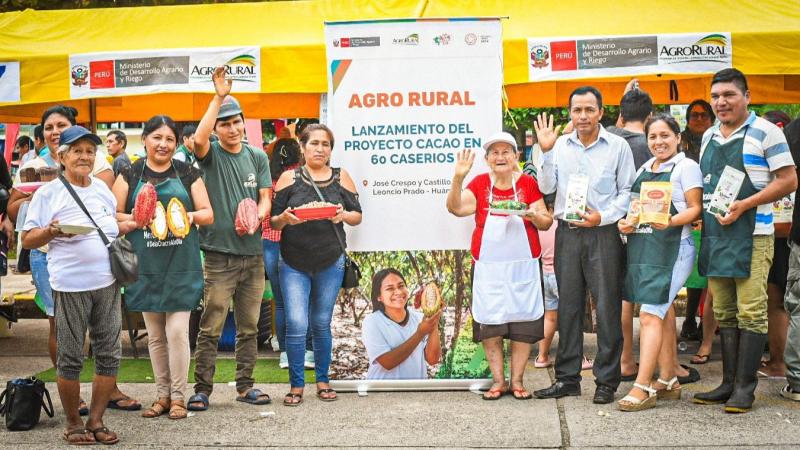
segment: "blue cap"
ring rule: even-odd
[[[96,145],[101,145],[102,141],[99,137],[84,127],[75,125],[77,126],[72,126],[62,131],[60,135],[59,145],[69,145],[83,138],[87,138],[92,141]]]
[[[243,114],[241,107],[238,101],[232,96],[229,95],[224,98],[219,111],[217,115],[217,120],[222,119],[230,117],[237,115]]]

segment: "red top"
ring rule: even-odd
[[[482,236],[488,212],[489,202],[489,190],[491,181],[488,173],[477,176],[465,187],[475,195],[477,202],[475,217],[476,226],[472,236],[471,251],[475,260],[479,259]],[[543,197],[534,178],[526,174],[521,174],[516,183],[517,196],[516,200],[529,204],[536,202]],[[537,231],[530,221],[524,219],[524,224],[531,250],[531,254],[537,258],[541,255],[541,250]],[[514,200],[514,189],[501,190],[493,188],[493,201]]]
[[[281,235],[281,231],[273,229],[270,224],[270,219],[269,214],[264,220],[262,224],[262,239],[270,240],[274,242],[280,242]],[[299,167],[299,163],[288,167],[283,171],[293,170],[298,167]],[[274,186],[277,182],[277,179],[273,181],[273,200],[275,196]]]

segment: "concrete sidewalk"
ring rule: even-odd
[[[106,424],[120,434],[122,447],[191,448],[207,446],[244,448],[251,447],[304,447],[531,448],[666,447],[796,448],[800,431],[800,404],[783,400],[778,394],[784,380],[762,380],[759,386],[756,407],[750,414],[726,415],[720,406],[698,406],[690,403],[691,393],[712,388],[719,382],[721,365],[716,354],[710,363],[699,367],[703,378],[700,382],[685,386],[682,401],[660,401],[658,408],[638,413],[621,413],[613,405],[595,405],[591,403],[594,387],[590,371],[584,371],[583,396],[556,400],[517,401],[509,395],[495,402],[482,401],[478,395],[468,392],[399,393],[341,394],[338,403],[324,403],[315,398],[313,385],[308,387],[304,404],[295,408],[284,407],[279,403],[289,386],[279,384],[258,386],[275,398],[275,405],[253,406],[234,401],[235,388],[226,384],[215,385],[211,409],[180,421],[141,418],[138,412],[107,411]],[[49,368],[49,360],[45,355],[13,356],[23,353],[41,352],[42,337],[33,330],[47,331],[38,323],[21,323],[12,338],[0,339],[0,382]],[[55,418],[43,418],[39,426],[28,432],[0,432],[0,445],[4,448],[48,448],[63,445],[59,437],[65,425],[55,384],[48,384],[57,412]],[[549,385],[553,376],[552,369],[536,369],[530,364],[526,372],[526,385],[534,390]],[[122,390],[146,404],[155,399],[155,387],[150,384],[122,384]],[[594,336],[587,335],[587,354],[594,354]],[[630,388],[631,383],[623,383],[617,393],[617,400]],[[90,399],[91,387],[83,384],[83,398]]]
[[[519,401],[508,395],[497,401],[483,401],[477,394],[466,392],[371,393],[363,398],[354,393],[341,393],[339,402],[323,403],[314,396],[314,386],[308,386],[304,403],[294,409],[279,404],[289,387],[281,384],[258,385],[276,401],[273,405],[253,406],[235,401],[235,388],[226,384],[216,385],[210,410],[179,421],[140,418],[139,412],[107,411],[105,423],[122,437],[118,447],[193,448],[210,446],[239,448],[286,447],[537,448],[667,447],[672,448],[797,448],[800,441],[800,404],[782,399],[778,394],[785,380],[762,380],[757,391],[756,408],[748,414],[730,415],[724,413],[721,406],[701,406],[690,403],[692,393],[712,389],[720,382],[721,365],[716,352],[708,364],[697,367],[703,378],[700,382],[684,386],[681,401],[661,401],[657,408],[637,413],[620,413],[614,405],[594,405],[591,401],[594,390],[591,371],[583,371],[583,396],[562,399]],[[23,320],[14,326],[12,337],[0,339],[0,382],[3,388],[9,379],[34,374],[51,367],[46,348],[48,326],[46,320]],[[55,405],[56,417],[48,418],[43,414],[41,423],[32,431],[11,433],[0,427],[0,448],[62,448],[61,434],[65,426],[56,386],[51,382],[48,386]],[[553,377],[552,369],[535,369],[531,362],[526,372],[526,386],[532,390],[549,386]],[[123,384],[120,389],[147,405],[155,399],[155,386],[151,384]],[[29,276],[4,277],[3,291],[29,286]],[[596,336],[587,334],[585,338],[586,355],[596,355]],[[123,357],[130,357],[132,353],[128,337],[123,335]],[[698,346],[691,343],[680,359],[686,363]],[[617,391],[617,400],[626,394],[632,383],[623,383]],[[82,396],[91,399],[91,385],[83,384]],[[146,344],[140,341],[139,348],[146,355]],[[263,352],[261,357],[275,357],[275,353]]]

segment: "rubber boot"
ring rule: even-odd
[[[739,352],[739,347],[740,333],[738,328],[720,328],[720,336],[723,366],[722,383],[718,387],[711,391],[704,393],[698,393],[694,395],[693,402],[699,404],[718,404],[727,402],[733,393]]]
[[[754,401],[754,392],[758,383],[757,371],[759,370],[765,342],[767,341],[767,334],[754,333],[743,329],[740,333],[739,344],[739,352],[733,393],[730,397],[725,406],[725,412],[730,413],[744,413],[750,410]]]

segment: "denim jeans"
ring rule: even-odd
[[[344,254],[337,261],[328,267],[314,273],[299,271],[279,259],[279,275],[281,282],[281,288],[285,304],[286,324],[286,348],[289,365],[290,387],[304,387],[304,355],[306,335],[310,328],[312,332],[316,382],[329,382],[328,371],[332,355],[332,336],[330,325],[334,307],[342,282],[344,271]]]
[[[30,250],[30,262],[32,278],[38,294],[42,302],[46,309],[46,315],[49,317],[54,317],[54,303],[51,286],[49,280],[49,275],[47,259],[47,253],[42,252],[37,249]]]
[[[283,295],[281,293],[278,262],[280,258],[280,243],[266,239],[263,239],[263,255],[266,272],[270,282],[275,304],[275,323],[276,329],[274,331],[278,341],[280,352],[286,351],[285,335],[286,333],[286,322]],[[306,339],[306,350],[312,350],[312,339],[310,329]]]

